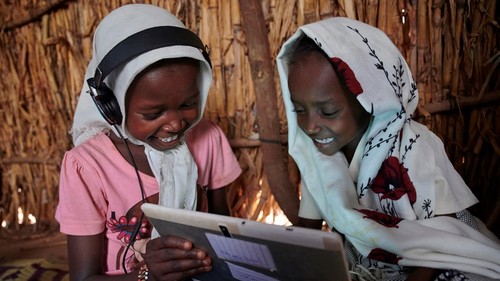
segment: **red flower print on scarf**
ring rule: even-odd
[[[407,169],[400,163],[398,158],[392,156],[389,157],[383,162],[378,174],[375,178],[370,188],[374,192],[382,195],[381,199],[399,200],[403,195],[407,194],[410,202],[413,206],[416,200],[416,192],[413,184],[407,172]]]
[[[371,210],[365,209],[355,209],[358,211],[366,215],[362,218],[367,218],[373,220],[378,223],[387,227],[393,227],[398,228],[398,223],[403,220],[400,218],[389,215],[379,212]]]
[[[361,86],[354,73],[347,63],[344,62],[344,61],[337,57],[332,57],[331,61],[337,73],[343,80],[349,90],[352,94],[356,96],[364,92]]]
[[[368,258],[388,263],[394,264],[398,264],[399,260],[403,259],[394,254],[379,248],[375,248],[368,254]]]

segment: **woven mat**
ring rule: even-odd
[[[0,264],[0,280],[36,281],[50,281],[69,280],[68,268],[67,264],[55,261],[50,261],[43,259],[28,259],[24,260],[18,260],[6,262]]]

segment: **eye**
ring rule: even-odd
[[[327,118],[335,118],[338,114],[341,111],[337,110],[333,110],[335,111],[329,110],[322,110],[321,109],[320,114],[323,116]]]
[[[295,109],[291,110],[297,114],[304,114],[305,111],[302,109],[293,108]]]
[[[199,102],[197,99],[196,101],[185,103],[180,106],[183,109],[189,109],[197,107]]]
[[[297,114],[304,114],[305,112],[304,108],[303,108],[299,106],[294,104],[294,108],[291,110]]]
[[[199,95],[196,95],[196,97],[192,98],[180,105],[180,108],[183,109],[188,109],[197,108],[199,104],[200,100],[200,99]]]
[[[154,113],[142,114],[144,120],[152,120],[156,119],[162,115],[162,112],[158,112]]]

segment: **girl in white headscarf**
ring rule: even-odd
[[[204,108],[212,77],[210,61],[199,38],[185,27],[177,18],[165,10],[152,5],[133,4],[118,8],[105,17],[97,28],[94,36],[93,55],[88,67],[71,129],[75,147],[66,153],[62,163],[60,181],[60,200],[56,214],[62,232],[68,234],[68,247],[70,276],[72,280],[80,280],[98,275],[109,278],[126,273],[132,278],[142,280],[153,277],[159,280],[179,280],[211,270],[211,260],[204,251],[194,248],[190,242],[178,237],[162,237],[150,240],[152,228],[140,209],[142,203],[149,202],[171,207],[212,212],[229,215],[224,188],[239,176],[241,170],[228,142],[220,128],[210,121],[202,119]],[[162,30],[154,36],[144,37],[153,30]],[[102,98],[116,97],[116,103],[110,103]],[[119,50],[126,38],[128,43]]]
[[[418,92],[406,62],[392,42],[382,31],[361,22],[346,18],[331,18],[303,26],[283,45],[278,57],[278,67],[286,110],[289,134],[289,152],[299,166],[302,179],[302,194],[299,215],[301,225],[320,228],[324,219],[329,228],[344,234],[354,280],[481,280],[500,277],[500,245],[497,238],[478,220],[464,209],[478,202],[448,159],[441,141],[424,126],[415,122],[411,117],[418,104]]]

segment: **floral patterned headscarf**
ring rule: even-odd
[[[380,265],[415,266],[461,270],[500,279],[500,243],[488,230],[479,231],[456,219],[437,215],[457,213],[475,204],[477,200],[448,160],[442,142],[424,126],[411,119],[418,103],[418,92],[409,68],[399,51],[385,34],[376,28],[352,19],[337,17],[302,26],[283,46],[279,53],[277,62],[287,115],[289,151],[299,167],[302,179],[302,194],[300,216],[312,219],[324,219],[330,227],[342,233],[363,256],[378,261]],[[362,106],[372,115],[372,120],[349,165],[341,151],[328,157],[317,150],[312,141],[298,126],[288,87],[288,65],[296,45],[302,36],[309,36],[331,59],[332,65]],[[317,210],[313,213],[302,211],[311,208]]]

